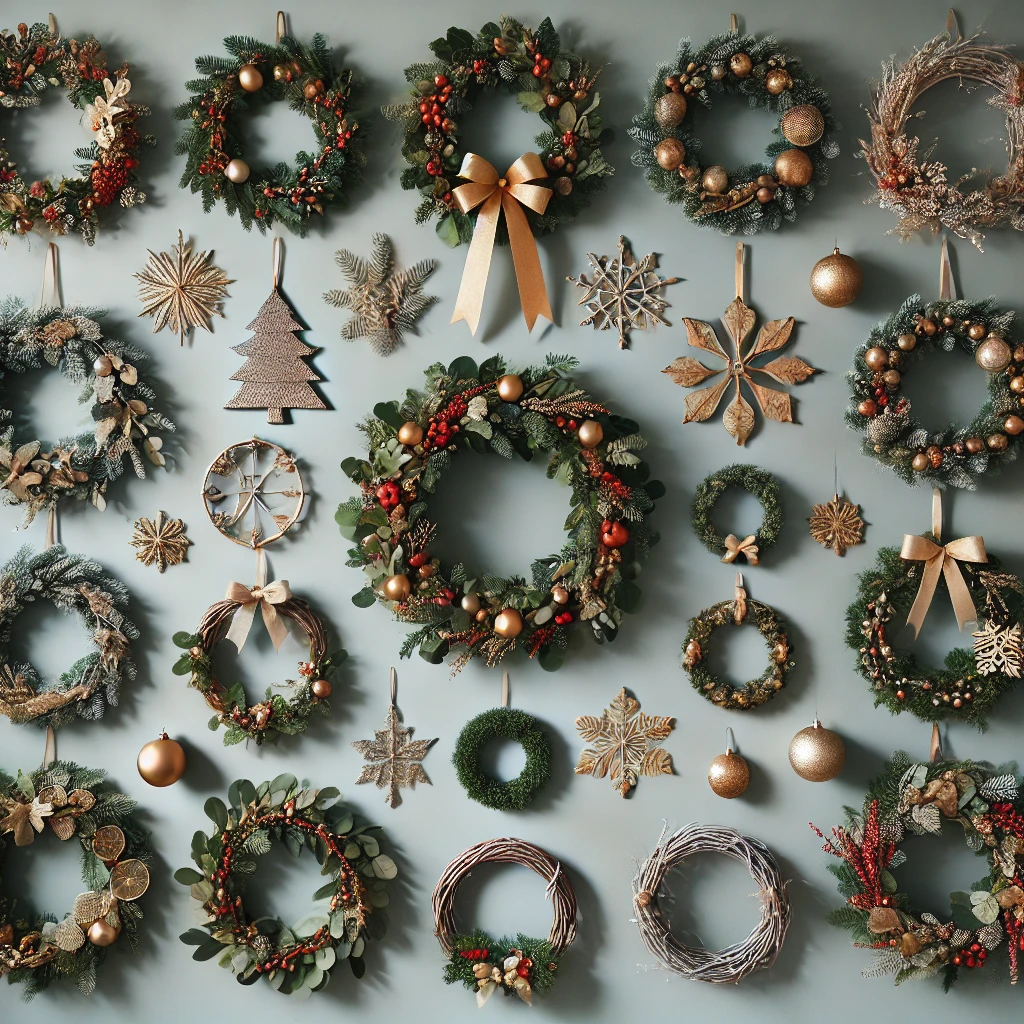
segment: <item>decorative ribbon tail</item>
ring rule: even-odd
[[[494,192],[485,201],[478,215],[473,237],[470,246],[451,323],[465,319],[474,337],[478,328],[495,239],[499,214],[502,206],[500,193]]]
[[[553,315],[551,310],[537,246],[524,213],[514,193],[522,189],[535,189],[550,194],[548,190],[539,186],[521,185],[514,188],[513,194],[503,193],[502,201],[510,242],[522,309],[528,329],[531,333],[538,316],[543,316],[553,323]]]
[[[290,600],[292,596],[287,580],[277,580],[263,586],[258,585],[250,589],[237,582],[229,583],[225,600],[236,602],[239,606],[234,613],[225,639],[234,644],[240,653],[243,648],[254,619],[257,606],[261,608],[263,620],[274,646],[278,651],[288,634],[287,627],[274,606]]]
[[[944,576],[959,627],[961,631],[970,623],[977,621],[977,612],[957,561],[983,563],[988,561],[983,539],[979,536],[971,536],[958,539],[941,546],[921,536],[905,535],[899,556],[905,560],[925,562],[921,583],[907,619],[907,625],[912,628],[915,640],[918,636],[933,598],[940,575]]]
[[[476,1000],[478,1008],[482,1008],[498,988],[497,984],[492,981],[487,981],[477,987]]]

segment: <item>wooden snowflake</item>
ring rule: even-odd
[[[375,783],[378,789],[388,788],[387,800],[392,808],[398,807],[402,801],[400,790],[404,788],[414,788],[417,782],[431,784],[421,762],[437,739],[411,741],[413,727],[403,727],[396,705],[392,702],[389,709],[384,730],[375,730],[375,739],[356,741],[350,744],[359,751],[367,762],[357,779],[355,784]]]
[[[726,366],[718,370],[709,368],[692,357],[680,357],[662,371],[683,387],[692,387],[719,373],[724,373],[724,378],[712,386],[687,394],[685,423],[704,421],[713,415],[730,385],[734,383],[735,395],[723,414],[723,424],[739,445],[744,446],[755,424],[755,411],[741,394],[741,381],[746,383],[765,417],[781,422],[793,422],[791,399],[787,393],[756,383],[751,374],[763,374],[782,384],[801,384],[816,370],[798,357],[779,357],[763,366],[754,366],[752,361],[761,355],[781,349],[789,342],[795,321],[792,317],[765,323],[750,346],[744,351],[744,345],[756,322],[756,314],[737,297],[724,312],[723,321],[733,341],[736,356],[730,357],[721,345],[711,324],[684,317],[689,345],[706,351],[723,360]]]
[[[576,721],[576,727],[584,741],[593,745],[581,751],[575,774],[589,774],[599,779],[610,775],[613,787],[625,798],[638,783],[639,777],[673,773],[671,754],[656,744],[668,737],[674,727],[673,718],[640,714],[640,703],[623,688],[600,717],[580,716]]]
[[[187,549],[193,542],[186,537],[186,524],[180,519],[166,518],[164,512],[160,511],[155,521],[141,517],[135,524],[135,531],[130,544],[137,549],[136,558],[147,566],[156,563],[162,574],[168,565],[177,565],[187,560]]]
[[[648,330],[659,324],[668,326],[668,321],[661,315],[669,305],[658,293],[666,285],[679,282],[677,277],[661,279],[656,272],[658,261],[655,253],[650,253],[637,263],[626,239],[621,235],[618,242],[619,256],[615,258],[588,253],[587,257],[594,271],[593,280],[588,280],[584,273],[579,278],[567,277],[568,281],[586,290],[577,305],[589,308],[590,315],[581,321],[581,326],[592,325],[595,330],[609,330],[614,326],[619,334],[619,349],[629,348],[629,331],[634,330]]]
[[[864,523],[860,516],[860,506],[849,501],[837,493],[829,502],[812,506],[812,515],[809,520],[811,537],[825,548],[831,547],[838,556],[844,555],[848,547],[861,543],[863,539]]]
[[[983,676],[998,673],[1014,678],[1020,678],[1022,666],[1022,627],[1020,623],[1009,625],[1000,625],[988,619],[979,631],[973,633],[975,658],[978,672]]]

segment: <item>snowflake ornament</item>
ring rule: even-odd
[[[978,632],[973,632],[975,661],[978,672],[983,676],[1000,673],[1012,678],[1020,678],[1024,653],[1022,649],[1022,627],[1020,623],[1009,625],[1001,625],[989,619]]]
[[[860,506],[836,494],[829,502],[812,506],[812,514],[809,520],[810,533],[813,539],[826,548],[831,547],[837,556],[843,556],[849,547],[862,543],[863,539],[864,522],[860,516]]]
[[[164,572],[168,565],[178,565],[187,560],[187,551],[193,542],[186,537],[186,524],[180,519],[167,518],[161,510],[155,521],[141,517],[135,524],[135,532],[130,544],[137,549],[136,558],[146,566],[156,563],[160,574]]]

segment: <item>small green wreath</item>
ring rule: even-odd
[[[660,65],[651,84],[644,112],[634,117],[629,136],[641,147],[633,156],[633,164],[646,168],[648,184],[672,203],[681,203],[686,217],[695,224],[729,234],[750,234],[779,228],[784,221],[795,221],[797,199],[806,205],[814,198],[817,185],[828,182],[827,162],[840,152],[831,134],[840,127],[833,117],[829,97],[806,73],[800,59],[783,49],[773,37],[728,33],[717,36],[696,50],[688,38],[681,41],[675,61]],[[747,164],[730,171],[718,165],[704,166],[698,159],[701,144],[693,128],[695,103],[710,109],[715,94],[743,97],[754,110],[762,110],[780,118],[774,133],[783,137],[766,148],[767,162]]]
[[[135,678],[136,667],[130,656],[130,642],[140,636],[135,625],[126,617],[129,593],[123,584],[106,573],[99,564],[83,556],[69,554],[59,544],[37,554],[24,547],[0,569],[0,713],[16,724],[34,723],[57,728],[76,719],[95,720],[101,718],[109,706],[117,706],[122,680]],[[61,611],[77,613],[96,650],[78,660],[56,680],[43,683],[33,665],[9,661],[17,617],[30,605],[39,600],[49,601]]]
[[[201,57],[195,63],[201,77],[187,83],[193,98],[175,109],[175,118],[190,122],[175,148],[188,159],[179,186],[201,194],[206,212],[221,200],[230,216],[237,212],[246,231],[255,223],[262,233],[278,222],[304,237],[311,219],[331,205],[344,206],[347,202],[346,190],[359,180],[363,158],[353,143],[360,126],[348,116],[353,73],[346,68],[338,68],[324,35],[316,34],[308,46],[286,35],[274,46],[248,37],[232,36],[223,41],[229,57]],[[253,173],[244,159],[244,147],[237,126],[237,115],[259,96],[265,101],[287,100],[291,109],[310,119],[316,138],[317,152],[298,152],[294,167],[283,163]]]
[[[592,89],[601,69],[563,48],[549,17],[544,19],[536,32],[512,18],[502,17],[499,23],[488,22],[477,34],[455,27],[429,45],[436,60],[408,65],[404,75],[412,87],[413,101],[383,108],[385,118],[406,122],[402,154],[410,165],[401,175],[402,188],[419,190],[423,199],[416,211],[417,224],[439,215],[437,234],[450,246],[471,241],[477,213],[461,214],[453,199],[452,190],[465,154],[460,141],[458,120],[486,90],[514,93],[522,109],[539,114],[545,127],[535,141],[551,178],[552,197],[542,215],[524,210],[535,236],[548,234],[589,206],[589,196],[603,189],[614,170],[605,160],[600,149],[604,129],[598,109],[601,95]]]
[[[537,719],[521,710],[507,707],[498,707],[485,712],[469,721],[462,730],[456,742],[452,759],[458,779],[470,798],[490,808],[503,811],[520,811],[526,808],[550,779],[551,765],[551,749],[549,740]],[[526,762],[519,776],[507,781],[501,781],[486,774],[481,767],[480,758],[484,747],[493,740],[509,740],[521,745],[526,756]]]
[[[907,483],[925,480],[931,485],[975,489],[978,478],[1016,458],[1024,429],[1024,340],[1013,310],[1000,310],[992,299],[977,301],[959,300],[924,303],[919,295],[912,295],[886,320],[876,325],[857,351],[853,369],[847,375],[852,400],[845,417],[848,425],[863,435],[862,452],[886,466]],[[958,346],[973,355],[981,370],[987,373],[989,397],[966,428],[952,423],[937,431],[929,430],[913,417],[910,402],[900,393],[912,360],[929,351],[951,352]]]
[[[777,542],[782,525],[781,493],[778,482],[772,474],[755,466],[738,464],[726,467],[706,477],[695,492],[692,508],[692,522],[694,530],[706,548],[716,554],[724,551],[722,562],[733,563],[741,554],[748,564],[757,565],[761,555]],[[753,535],[740,539],[731,533],[725,537],[720,535],[712,518],[714,508],[721,495],[730,486],[742,487],[758,499],[763,509],[762,523]]]

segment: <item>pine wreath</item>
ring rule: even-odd
[[[946,992],[964,971],[983,967],[991,954],[1007,951],[1010,983],[1017,983],[1019,951],[1024,930],[1024,808],[1013,766],[997,767],[969,760],[914,763],[904,751],[897,751],[870,786],[861,812],[847,808],[847,825],[832,829],[831,837],[810,826],[825,842],[823,850],[842,862],[827,865],[837,879],[846,904],[830,913],[829,922],[850,932],[856,946],[874,949],[877,960],[864,976],[895,975],[895,983],[941,975]],[[982,879],[950,895],[951,914],[941,908],[925,912],[911,906],[892,871],[908,862],[900,843],[914,835],[942,836],[949,825],[957,836],[963,835],[969,849],[986,857],[988,870]]]
[[[277,222],[304,237],[314,214],[322,214],[330,205],[343,206],[348,202],[347,190],[359,181],[363,159],[358,147],[360,126],[349,115],[353,75],[348,68],[338,68],[325,36],[316,33],[308,46],[286,35],[273,46],[249,37],[231,36],[223,41],[229,57],[197,57],[195,66],[200,76],[186,84],[193,97],[175,109],[175,118],[190,122],[175,149],[187,159],[179,186],[201,194],[206,213],[222,200],[229,215],[237,213],[247,231],[255,223],[262,232]],[[266,101],[287,100],[291,109],[310,119],[316,139],[316,152],[298,152],[293,166],[282,163],[270,169],[251,170],[244,158],[243,140],[237,126],[237,116],[259,97]]]
[[[876,325],[855,355],[854,368],[847,374],[852,400],[845,417],[848,425],[863,434],[862,452],[893,471],[908,484],[922,479],[933,485],[975,489],[978,478],[1016,458],[1024,425],[1024,341],[1013,310],[999,310],[993,299],[922,302],[920,295],[912,295],[886,320]],[[987,372],[989,397],[966,427],[952,423],[938,430],[928,429],[913,416],[910,402],[901,393],[903,379],[922,352],[951,352],[958,347],[973,355],[982,372]]]
[[[721,561],[729,563],[736,561],[741,554],[749,564],[757,565],[761,555],[777,542],[782,525],[781,493],[778,482],[772,474],[756,466],[735,464],[711,474],[700,484],[695,492],[692,508],[693,527],[704,546],[713,553],[726,552]],[[751,493],[762,504],[763,520],[755,534],[741,540],[731,533],[725,537],[721,536],[712,518],[714,507],[725,490],[731,486],[739,486]]]
[[[536,32],[511,17],[502,17],[499,23],[487,22],[477,34],[455,27],[429,44],[435,60],[410,65],[404,70],[414,100],[382,109],[385,117],[405,123],[402,153],[409,165],[401,175],[402,188],[419,190],[422,200],[416,211],[417,224],[438,215],[437,234],[450,246],[471,241],[477,213],[461,214],[451,194],[465,154],[458,121],[488,89],[515,95],[521,108],[539,115],[545,128],[534,140],[551,178],[552,196],[542,216],[526,209],[525,214],[535,236],[548,234],[589,206],[589,197],[602,189],[614,170],[605,160],[600,149],[604,130],[598,108],[601,95],[592,89],[601,71],[579,56],[564,49],[550,18],[543,19]]]
[[[379,403],[362,427],[367,436],[369,458],[347,458],[341,466],[362,492],[340,506],[335,518],[345,536],[358,542],[347,564],[364,569],[368,583],[352,599],[361,608],[384,602],[399,620],[417,625],[400,650],[404,658],[416,649],[431,663],[440,663],[451,650],[456,672],[474,656],[482,656],[490,668],[518,648],[552,671],[562,664],[571,622],[587,621],[596,643],[613,641],[624,613],[638,610],[640,591],[633,579],[657,536],[646,519],[665,486],[648,478],[649,469],[637,453],[647,446],[635,422],[613,414],[576,384],[570,373],[578,362],[569,356],[548,355],[545,365],[510,374],[501,356],[490,357],[479,366],[468,356],[427,368],[425,392],[409,390],[402,401]],[[472,574],[462,563],[447,569],[429,550],[438,528],[427,519],[428,501],[457,452],[468,450],[530,461],[536,453],[548,456],[547,476],[570,486],[572,507],[565,526],[570,538],[561,551],[533,562],[531,579]]]
[[[644,112],[635,116],[629,135],[640,147],[632,157],[634,165],[645,168],[649,185],[669,202],[681,204],[687,220],[729,234],[750,234],[779,228],[783,222],[796,220],[798,200],[807,205],[814,197],[818,185],[828,182],[828,162],[840,152],[832,135],[839,127],[832,114],[830,98],[805,71],[801,60],[770,36],[740,35],[732,32],[716,36],[698,49],[684,38],[673,61],[660,65],[651,82]],[[718,165],[704,166],[699,158],[701,143],[694,129],[696,103],[710,111],[715,97],[741,96],[752,109],[765,111],[780,118],[774,133],[782,137],[766,148],[767,161],[751,163],[729,170]]]

